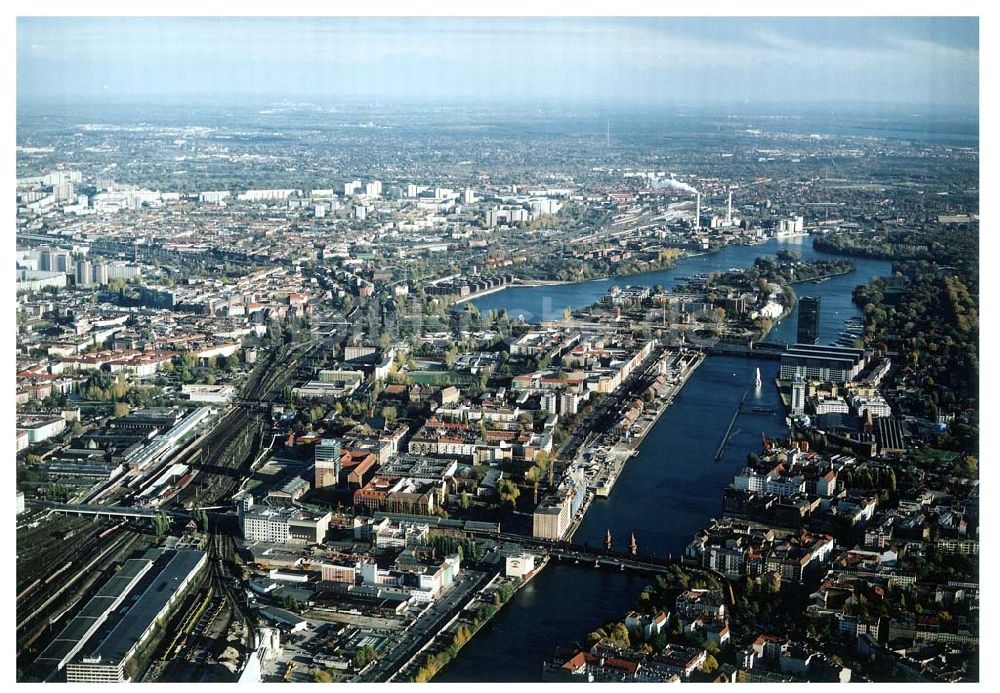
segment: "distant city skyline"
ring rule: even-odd
[[[788,102],[790,106],[814,102],[843,102],[976,109],[979,101],[979,26],[977,18],[424,18],[35,18],[18,19],[17,69],[18,99],[221,97],[250,99],[277,97],[325,102],[335,99],[428,100],[462,103],[603,103],[607,106],[652,107],[679,103]]]

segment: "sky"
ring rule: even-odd
[[[519,18],[105,18],[21,17],[17,23],[17,98],[161,98],[210,97],[331,102],[342,99],[457,102],[588,103],[642,106],[752,102],[797,104],[850,102],[880,104],[947,105],[976,110],[979,99],[979,26],[977,18]]]

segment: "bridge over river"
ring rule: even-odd
[[[652,574],[667,574],[672,566],[679,566],[692,573],[700,573],[714,579],[727,601],[727,607],[732,607],[735,599],[731,585],[725,575],[716,570],[702,567],[685,560],[681,557],[645,555],[620,552],[610,549],[561,541],[550,540],[510,533],[482,531],[467,531],[468,534],[501,541],[544,553],[558,561],[571,561],[582,566]]]

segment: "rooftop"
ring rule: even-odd
[[[185,579],[195,571],[206,556],[204,552],[196,550],[180,550],[173,555],[138,599],[132,605],[120,621],[86,657],[104,663],[119,663],[128,656],[132,648],[136,646],[152,623],[163,611],[167,603],[180,588]]]

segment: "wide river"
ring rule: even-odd
[[[722,515],[721,494],[750,452],[760,452],[761,432],[773,437],[788,433],[774,381],[777,371],[777,361],[726,357],[707,357],[641,445],[638,455],[627,463],[609,498],[593,502],[573,541],[600,545],[609,529],[616,545],[624,546],[633,531],[641,552],[677,555],[709,519]],[[594,569],[588,566],[553,563],[526,586],[460,653],[434,680],[442,682],[541,681],[541,661],[551,656],[556,645],[569,645],[606,621],[622,619],[649,578]],[[514,288],[476,299],[479,310],[506,309],[512,317],[522,313],[526,320],[560,318],[564,307],[583,308],[600,299],[611,285],[661,285],[669,289],[683,276],[748,266],[761,255],[773,255],[780,249],[795,249],[807,260],[830,255],[813,251],[809,237],[793,242],[772,241],[758,246],[732,246],[714,254],[684,259],[674,269],[577,284]],[[892,272],[889,262],[855,258],[856,271],[820,283],[796,285],[796,294],[821,298],[820,343],[835,341],[847,318],[861,314],[851,301],[853,286]],[[717,463],[712,459],[739,401],[749,386],[751,397],[735,424],[723,457]],[[770,333],[769,341],[794,342],[796,310]],[[754,372],[759,366],[764,384],[759,390],[752,388]]]

